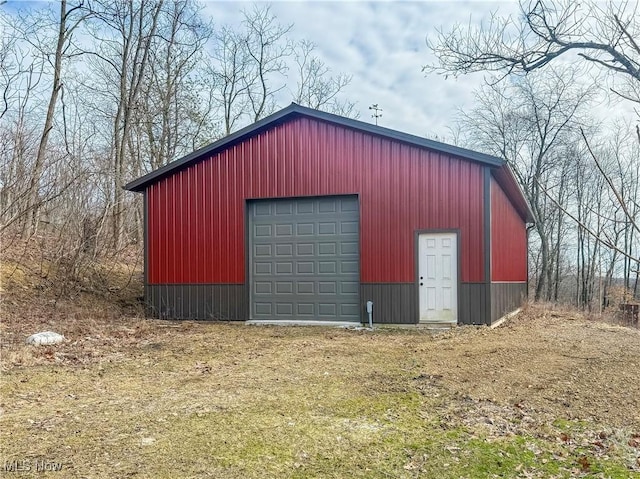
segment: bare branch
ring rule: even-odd
[[[554,205],[560,209],[579,226],[597,241],[608,248],[617,252],[635,262],[640,264],[640,257],[636,257],[619,248],[618,246],[606,240],[603,240],[599,234],[595,232],[575,216],[567,209],[558,203],[556,200],[542,185],[538,184],[541,190]]]
[[[609,176],[604,171],[597,157],[592,150],[582,127],[580,128],[580,132],[585,142],[588,151],[602,176],[609,186],[623,210],[627,218],[637,232],[640,233],[640,228],[636,222],[634,216],[630,212],[623,198]]]

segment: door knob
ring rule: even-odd
[[[420,282],[420,286],[423,286],[423,284],[424,283]]]

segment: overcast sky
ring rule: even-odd
[[[383,110],[379,125],[422,136],[451,141],[449,128],[453,127],[457,109],[471,110],[474,104],[472,91],[483,84],[483,74],[479,73],[455,78],[422,73],[422,65],[434,60],[427,47],[426,39],[435,37],[439,28],[448,31],[456,24],[479,26],[495,13],[501,16],[519,15],[518,1],[464,1],[460,0],[440,1],[431,0],[413,1],[274,1],[268,3],[281,24],[294,26],[289,36],[297,40],[308,39],[317,45],[315,52],[335,74],[344,73],[352,76],[352,82],[344,91],[343,97],[355,102],[362,121],[373,122],[369,106],[376,103]],[[216,28],[226,24],[238,26],[242,19],[242,8],[250,9],[256,2],[232,0],[201,0],[205,15],[210,17]],[[631,115],[631,104],[604,104],[595,105],[592,110],[599,118],[609,118],[623,111]],[[8,9],[29,3],[37,5],[41,2],[23,2],[13,0],[4,6]],[[279,106],[285,107],[291,99],[290,95],[281,97]],[[291,71],[290,86],[295,89],[295,74]],[[572,63],[568,55],[557,62]]]
[[[342,72],[352,75],[353,79],[344,96],[356,102],[357,109],[361,112],[360,120],[373,122],[368,106],[377,103],[383,110],[379,125],[422,136],[448,137],[456,108],[470,108],[473,89],[482,83],[482,74],[447,79],[433,74],[425,76],[420,69],[430,58],[426,43],[426,35],[435,35],[438,28],[448,29],[455,23],[478,23],[497,10],[504,14],[517,13],[517,2],[447,1],[393,2],[371,1],[272,1],[272,11],[282,24],[294,24],[293,38],[312,40],[317,46],[316,54],[336,73]],[[240,9],[251,6],[251,2],[225,1],[205,1],[206,12],[216,24],[238,24],[241,20]]]

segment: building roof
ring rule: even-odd
[[[502,185],[505,189],[523,218],[528,222],[532,222],[532,213],[521,191],[507,165],[505,160],[494,156],[459,147],[371,124],[306,107],[293,103],[288,106],[259,121],[248,126],[149,173],[125,185],[124,189],[141,193],[146,187],[173,173],[211,156],[231,145],[239,142],[264,130],[297,117],[305,117],[331,123],[336,125],[405,143],[411,145],[449,154],[487,165],[493,168],[504,170],[506,174],[499,175],[495,178],[501,183],[513,181],[515,185]],[[516,190],[521,198],[511,197]]]

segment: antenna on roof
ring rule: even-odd
[[[380,112],[384,111],[380,108],[379,108],[378,104],[374,104],[371,106],[369,106],[369,110],[374,110],[374,113],[370,117],[375,118],[375,124],[378,125],[378,118],[382,118],[382,113]]]

